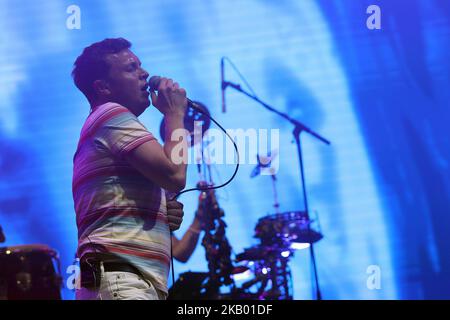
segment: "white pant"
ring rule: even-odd
[[[76,290],[76,299],[79,300],[162,300],[166,299],[166,294],[156,289],[155,288],[150,281],[146,281],[136,274],[128,272],[104,272],[103,264],[101,264],[101,279],[99,288],[86,288],[82,287]]]

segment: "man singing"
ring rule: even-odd
[[[170,264],[170,232],[179,228],[183,215],[183,204],[166,198],[165,191],[177,192],[185,188],[186,178],[187,151],[172,155],[174,146],[187,143],[186,136],[174,141],[171,136],[174,130],[184,128],[183,120],[187,105],[186,91],[170,79],[162,78],[157,92],[151,92],[152,104],[164,115],[165,127],[165,142],[163,147],[138,119],[150,103],[147,79],[149,75],[142,67],[139,59],[130,49],[131,43],[122,38],[102,40],[87,47],[75,61],[72,74],[75,84],[89,102],[91,111],[84,124],[74,158],[73,193],[79,239],[77,253],[80,258],[81,276],[81,286],[76,293],[76,299],[165,299],[167,295],[167,280]],[[188,235],[174,242],[178,243],[184,239],[197,242],[199,229],[195,227],[192,236]],[[184,244],[183,248],[188,248],[190,256],[195,245]],[[181,150],[187,150],[187,145],[182,145]],[[180,252],[183,261],[187,257]]]

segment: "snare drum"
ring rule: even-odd
[[[62,283],[62,279],[60,273],[59,257],[57,252],[46,245],[37,244],[31,245],[23,245],[0,248],[0,298],[11,300],[33,300],[37,299],[54,300],[61,300],[60,290]]]
[[[262,244],[268,246],[274,245],[287,246],[291,243],[295,242],[304,243],[313,243],[318,241],[323,237],[320,233],[310,228],[311,222],[306,212],[301,211],[290,211],[292,212],[287,212],[269,215],[259,219],[256,227],[255,228],[255,233],[254,237],[260,239]]]

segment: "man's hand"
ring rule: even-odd
[[[170,231],[174,231],[179,229],[182,222],[184,213],[183,210],[183,205],[182,203],[175,200],[167,200],[167,214],[169,225]]]
[[[187,106],[187,102],[186,91],[182,88],[180,88],[179,84],[175,82],[171,79],[165,78],[161,78],[159,86],[157,90],[158,94],[152,90],[151,95],[152,104],[165,116],[181,116],[182,119],[186,111]]]

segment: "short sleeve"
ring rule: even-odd
[[[117,111],[104,123],[99,131],[102,140],[105,141],[107,146],[113,154],[122,157],[142,144],[148,141],[157,140],[134,115],[127,109],[121,106],[121,109]]]

